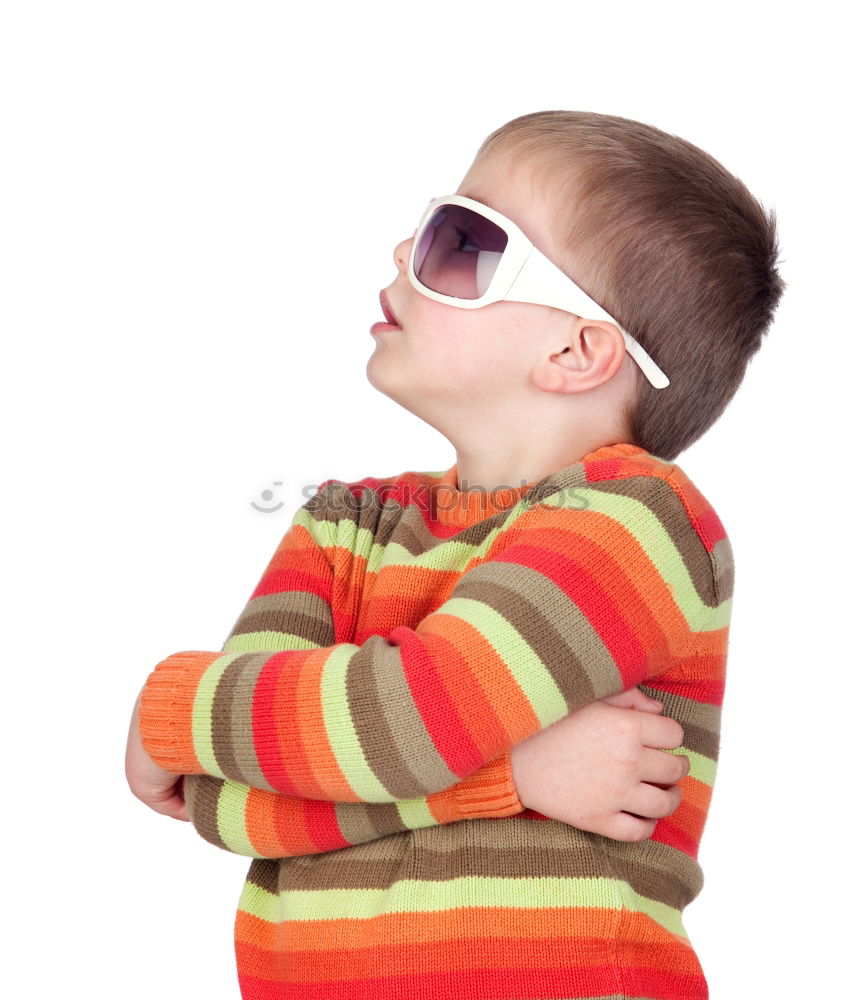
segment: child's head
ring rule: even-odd
[[[397,245],[395,258],[400,274],[386,293],[388,306],[401,324],[400,330],[382,332],[367,374],[373,383],[451,437],[460,420],[487,425],[487,445],[501,440],[512,450],[546,432],[580,437],[584,448],[627,439],[666,459],[672,459],[710,428],[732,398],[770,322],[784,286],[776,270],[777,251],[774,213],[767,214],[742,183],[701,149],[647,125],[607,115],[558,111],[525,115],[487,137],[457,193],[484,202],[520,227],[531,242],[593,298],[642,347],[671,381],[666,388],[655,388],[628,355],[621,331],[613,323],[518,301],[502,301],[473,310],[427,299],[408,283],[406,269],[412,240]]]

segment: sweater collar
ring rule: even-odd
[[[433,487],[435,517],[441,524],[457,526],[468,526],[481,521],[501,511],[513,508],[522,496],[543,480],[556,476],[558,472],[526,484],[504,486],[490,491],[470,486],[459,479],[457,463],[447,469]],[[629,443],[618,443],[601,447],[583,456],[576,465],[580,466],[586,463],[632,458],[645,453],[644,449]]]

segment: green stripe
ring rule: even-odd
[[[221,788],[217,804],[217,828],[219,835],[229,850],[234,853],[254,858],[266,857],[256,852],[247,833],[245,820],[247,799],[249,790],[247,786],[231,782],[225,782]]]
[[[371,769],[366,759],[353,722],[346,694],[346,678],[348,665],[353,655],[361,648],[351,643],[343,643],[334,647],[323,665],[321,682],[322,714],[330,745],[345,779],[359,798],[369,802],[387,802],[393,799]]]
[[[281,901],[281,896],[270,892],[250,882],[246,881],[239,900],[238,909],[267,922],[279,924],[283,921],[285,908],[285,891],[283,895],[284,904]]]
[[[625,907],[634,912],[644,913],[671,933],[683,938],[687,938],[680,911],[661,902],[642,896],[626,883],[622,883],[622,887],[625,898]]]
[[[225,777],[215,757],[212,739],[212,706],[218,684],[225,670],[239,653],[222,654],[214,660],[201,676],[194,700],[192,714],[192,731],[194,751],[204,773],[219,777]]]
[[[381,914],[431,912],[459,908],[495,906],[505,909],[539,910],[561,907],[619,910],[624,908],[646,914],[672,933],[685,937],[680,911],[635,893],[629,885],[618,880],[599,878],[490,878],[471,876],[440,881],[399,880],[387,888],[373,889],[283,890],[282,916],[284,921],[340,920],[372,918]],[[278,921],[281,911],[278,897],[250,884],[240,900],[240,908],[263,920]]]
[[[401,820],[408,829],[419,829],[439,825],[429,808],[425,798],[396,801],[395,804],[398,810]]]
[[[588,505],[587,510],[603,514],[620,524],[639,543],[648,559],[669,587],[691,630],[696,632],[717,630],[729,624],[732,598],[713,608],[705,604],[699,596],[680,553],[657,515],[645,504],[633,498],[577,487],[577,495],[585,492]],[[563,491],[542,500],[543,505],[563,506]]]
[[[665,751],[678,755],[685,756],[689,759],[690,767],[689,776],[694,778],[711,787],[713,786],[717,771],[717,762],[712,759],[693,751],[682,748],[671,751]]]
[[[486,547],[451,540],[442,542],[418,554],[414,554],[401,544],[391,541],[385,544],[377,543],[372,546],[372,554],[377,551],[377,561],[379,570],[385,567],[414,567],[452,572],[454,567],[465,565]],[[388,551],[388,560],[383,560],[383,551]],[[499,532],[491,532],[495,536]]]
[[[253,652],[299,650],[305,650],[319,648],[319,644],[296,634],[274,631],[260,631],[240,634],[231,637],[224,645],[224,652]]]
[[[520,687],[544,727],[568,714],[568,706],[565,697],[541,659],[508,619],[482,601],[469,598],[450,598],[438,610],[437,614],[451,614],[470,624],[478,631],[501,658]]]
[[[521,500],[508,514],[499,525],[489,531],[480,544],[468,544],[455,539],[439,542],[429,549],[415,555],[403,546],[390,541],[384,546],[379,543],[373,545],[372,552],[378,552],[378,565],[425,568],[452,572],[454,567],[465,566],[473,558],[483,559],[500,534],[508,530],[515,521],[531,508]],[[382,563],[382,555],[384,549],[388,550],[389,557],[387,562]]]

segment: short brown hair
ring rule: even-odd
[[[669,461],[700,437],[718,419],[742,382],[748,363],[771,323],[785,284],[777,272],[778,251],[775,210],[766,211],[744,184],[707,153],[683,139],[643,123],[614,116],[577,111],[544,111],[518,117],[487,136],[477,156],[496,149],[534,155],[534,170],[553,195],[572,191],[574,206],[558,238],[562,269],[636,338],[670,379],[670,386],[655,390],[635,365],[636,389],[624,414],[634,443]]]

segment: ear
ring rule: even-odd
[[[618,328],[613,324],[601,321],[577,318],[564,334],[562,343],[555,342],[555,348],[550,355],[543,357],[535,367],[533,372],[535,384],[544,391],[570,394],[587,391],[610,381],[621,367],[626,354],[624,339]]]

